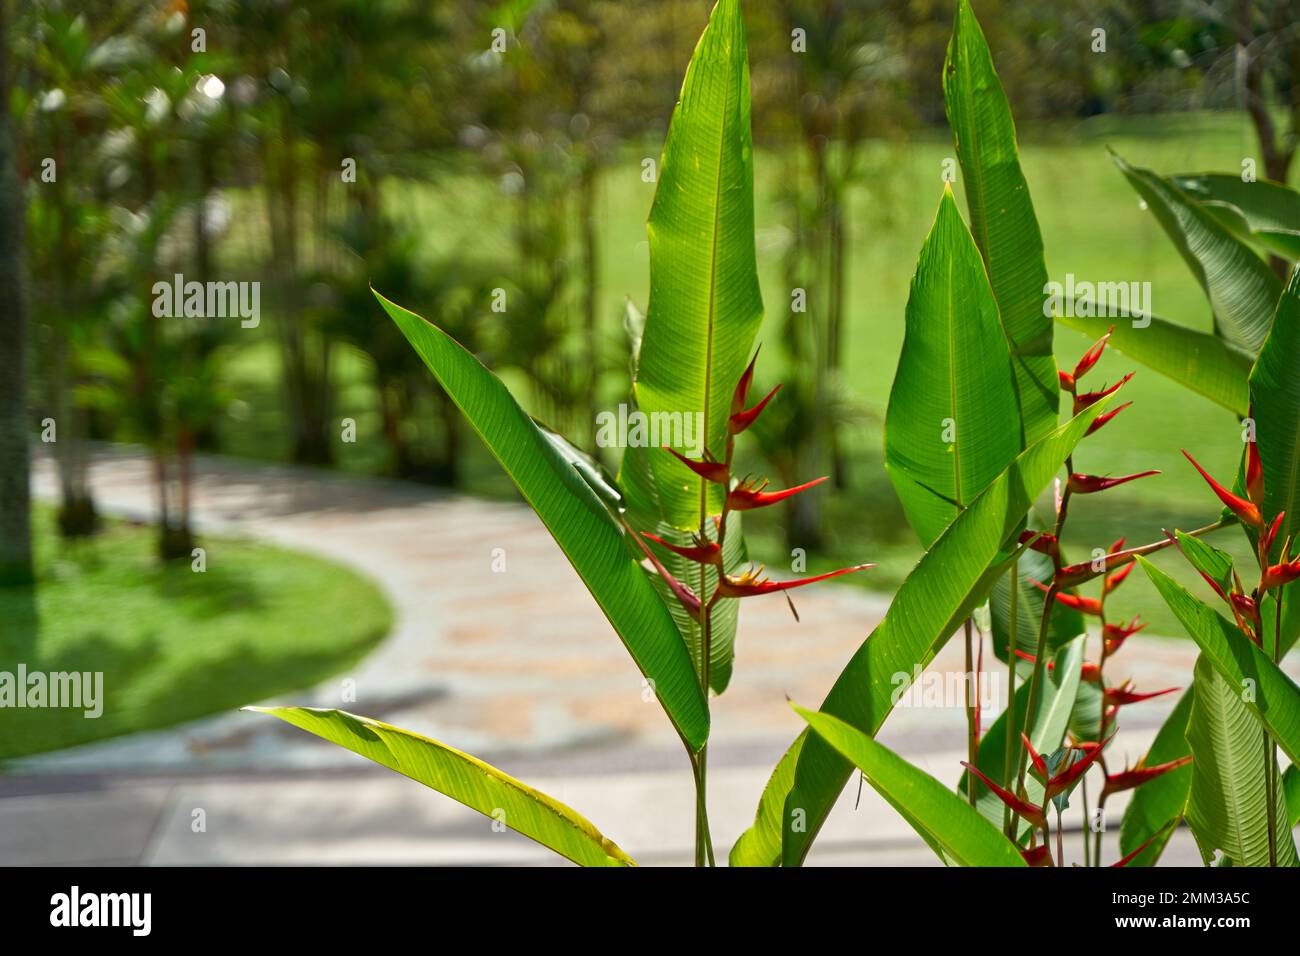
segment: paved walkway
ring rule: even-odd
[[[338,706],[420,731],[483,756],[577,807],[633,855],[648,862],[688,859],[691,786],[679,743],[656,704],[642,701],[640,675],[553,540],[526,506],[451,495],[407,484],[214,458],[199,458],[194,506],[200,531],[234,531],[336,559],[381,583],[396,611],[396,629],[355,671],[277,702]],[[545,862],[547,856],[521,837],[493,833],[482,817],[268,717],[235,713],[18,762],[0,782],[0,862]],[[887,607],[887,598],[832,584],[796,594],[802,622],[795,623],[780,595],[744,602],[734,683],[715,705],[710,781],[715,835],[724,850],[749,822],[771,766],[800,727],[785,698],[815,704]],[[894,812],[868,792],[854,814],[852,787],[817,844],[825,862],[928,862],[928,854]],[[959,709],[924,708],[897,710],[881,738],[944,779],[955,776],[965,722]],[[131,453],[105,453],[96,460],[92,485],[104,511],[146,519],[152,514],[152,491],[145,460]],[[1195,654],[1189,643],[1145,638],[1124,658],[1143,687],[1185,684]],[[1127,725],[1122,749],[1138,757],[1166,712],[1162,701],[1152,701]],[[35,469],[38,494],[54,494],[52,468],[43,459]],[[960,649],[953,642],[932,668],[960,671]],[[342,703],[343,678],[356,681],[357,702]],[[505,573],[492,571],[493,548],[506,549]]]

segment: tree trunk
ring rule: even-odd
[[[33,581],[30,526],[30,456],[26,402],[27,340],[27,310],[23,245],[25,222],[23,194],[17,168],[16,145],[9,113],[8,2],[0,0],[0,584],[24,584]]]

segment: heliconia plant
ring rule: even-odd
[[[1207,361],[1137,357],[1234,407],[1241,345],[1259,339],[1263,348],[1249,381],[1262,435],[1259,455],[1247,455],[1240,490],[1211,482],[1226,511],[1204,527],[1129,548],[1123,538],[1084,562],[1069,563],[1062,539],[1074,500],[1157,475],[1152,469],[1119,476],[1074,467],[1080,445],[1131,405],[1116,396],[1133,376],[1102,384],[1094,370],[1107,347],[1128,338],[1120,329],[1106,329],[1068,372],[1056,366],[1042,238],[1019,160],[1012,114],[969,0],[959,0],[943,73],[945,100],[964,180],[969,226],[947,186],[920,254],[904,317],[905,337],[885,419],[885,468],[925,552],[815,711],[792,705],[805,726],[772,773],[754,818],[726,859],[733,866],[800,865],[854,770],[898,812],[945,865],[1067,866],[1062,815],[1074,799],[1089,820],[1088,778],[1095,770],[1097,810],[1117,792],[1136,791],[1113,867],[1154,862],[1176,825],[1186,817],[1201,847],[1222,850],[1235,864],[1295,861],[1273,741],[1294,761],[1300,746],[1300,693],[1276,665],[1296,632],[1281,597],[1300,574],[1286,514],[1300,514],[1293,458],[1300,443],[1300,390],[1281,362],[1300,347],[1295,278],[1267,331],[1237,296],[1223,328],[1240,337]],[[683,743],[695,789],[695,864],[716,863],[706,796],[711,698],[725,692],[732,672],[740,599],[782,593],[871,567],[866,562],[800,579],[771,578],[745,560],[743,514],[818,491],[816,475],[782,489],[735,471],[735,445],[780,394],[753,394],[762,308],[756,265],[748,60],[739,0],[718,0],[688,68],[665,145],[650,219],[650,297],[646,315],[630,322],[634,404],[641,413],[701,417],[698,447],[626,448],[616,478],[528,415],[494,374],[437,326],[379,295],[379,301],[544,523],[623,642]],[[267,712],[446,794],[581,865],[632,865],[631,858],[574,810],[449,745],[341,711],[289,707]],[[1122,768],[1107,761],[1123,709],[1176,691],[1109,682],[1105,667],[1145,625],[1111,618],[1105,602],[1140,562],[1204,650],[1193,684],[1143,760]],[[957,632],[963,634],[967,675],[965,773],[951,786],[922,771],[874,739],[905,689]],[[1228,622],[1145,562],[1146,555],[1177,546],[1206,577],[1234,615]],[[1204,534],[1240,523],[1257,543],[1260,575],[1251,592]],[[981,726],[978,686],[986,637],[1009,677],[1007,706],[990,727]],[[1254,748],[1261,781],[1229,779],[1246,746]],[[1084,830],[1082,864],[1103,866],[1102,834]],[[1260,690],[1250,703],[1233,699],[1232,682],[1250,678]],[[1051,514],[1040,518],[1035,505],[1054,486]],[[1207,267],[1206,285],[1226,279]]]

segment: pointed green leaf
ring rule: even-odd
[[[1009,351],[999,326],[998,311],[979,253],[960,215],[950,189],[945,188],[933,226],[923,245],[906,308],[906,333],[885,419],[885,466],[910,522],[927,548],[962,508],[1002,472],[1021,450],[1015,386]]]
[[[295,707],[245,708],[274,716],[410,778],[496,820],[574,862],[586,866],[634,866],[632,859],[574,810],[472,756],[441,743],[378,721],[337,710]]]
[[[1279,547],[1300,528],[1300,366],[1296,363],[1300,352],[1300,269],[1299,265],[1293,270],[1289,281],[1279,300],[1270,333],[1260,353],[1250,377],[1251,412],[1256,426],[1256,440],[1264,477],[1264,517],[1270,522],[1281,512],[1287,513],[1275,539]]]
[[[1052,346],[1053,323],[1044,310],[1044,293],[1048,281],[1041,235],[1019,160],[1014,122],[982,32],[967,0],[959,0],[943,74],[946,113],[953,133],[964,182],[973,235],[985,261],[1006,339],[1012,352],[1023,428],[1022,447],[1038,440],[1057,426],[1059,386]]]
[[[840,675],[821,708],[869,734],[877,732],[892,709],[897,693],[905,690],[917,667],[925,668],[959,626],[983,600],[1018,550],[1015,540],[1032,503],[1051,480],[1106,403],[1104,399],[1023,452],[943,533],[900,587],[884,620],[868,637]],[[850,765],[825,744],[810,738],[802,747],[797,764],[795,784],[785,801],[782,859],[786,865],[799,865],[851,771]],[[791,832],[794,811],[807,830]],[[768,786],[783,786],[786,781],[774,779]]]
[[[1235,626],[1145,559],[1138,557],[1139,562],[1167,604],[1200,647],[1204,655],[1242,698],[1244,703],[1294,763],[1300,759],[1300,688],[1258,647],[1241,634]]]
[[[559,448],[516,403],[502,382],[462,346],[431,323],[376,294],[377,298],[509,475],[565,553],[655,691],[669,717],[690,746],[698,749],[708,737],[709,715],[690,656],[667,607],[634,558],[620,527],[600,497]]]
[[[1172,182],[1146,169],[1131,166],[1117,155],[1112,155],[1115,163],[1147,205],[1192,271],[1210,302],[1218,334],[1253,355],[1257,354],[1267,335],[1281,287],[1280,282],[1258,255]]]
[[[1234,562],[1231,555],[1199,538],[1176,529],[1175,536],[1179,550],[1187,560],[1196,570],[1219,586],[1225,594],[1232,591]]]
[[[797,737],[778,763],[762,793],[754,824],[739,837],[730,854],[729,865],[735,867],[772,867],[780,864],[782,821],[786,796],[793,785],[796,766],[800,752],[808,734],[806,730]]]
[[[1148,844],[1127,866],[1132,867],[1147,867],[1155,865],[1173,833],[1176,825],[1184,816],[1187,802],[1192,771],[1190,766],[1185,765],[1146,782],[1135,790],[1123,816],[1120,837],[1120,854],[1125,856]],[[1185,734],[1195,690],[1189,689],[1183,693],[1171,714],[1163,724],[1145,758],[1145,765],[1156,766],[1180,759],[1190,753]]]
[[[1135,327],[1130,319],[1080,317],[1077,308],[1073,316],[1058,316],[1057,321],[1095,340],[1114,327],[1109,344],[1124,354],[1240,416],[1246,416],[1249,402],[1247,384],[1252,364],[1251,355],[1214,335],[1197,331],[1157,317],[1151,317],[1149,325]]]
[[[748,63],[745,34],[738,0],[719,0],[690,62],[659,167],[659,179],[648,225],[651,268],[651,287],[634,388],[636,407],[644,414],[703,420],[703,447],[720,461],[725,454],[726,424],[733,392],[748,359],[763,313],[756,266]],[[701,527],[701,479],[666,453],[650,456],[662,521],[681,529]],[[708,485],[709,513],[720,512],[722,491],[718,485]],[[673,441],[674,448],[688,450],[683,442]]]
[[[1270,866],[1268,830],[1268,796],[1265,775],[1265,733],[1234,685],[1228,683],[1203,654],[1196,664],[1193,699],[1186,735],[1192,757],[1190,790],[1186,818],[1206,863],[1213,859],[1216,851],[1222,851],[1234,866]],[[1281,866],[1300,866],[1287,822],[1286,802],[1279,779],[1274,797],[1277,840],[1276,861]]]
[[[833,716],[795,707],[796,712],[806,720],[816,735],[861,770],[872,787],[904,817],[941,858],[966,866],[1025,866],[1024,861],[1017,849],[1000,830],[951,790],[870,737]]]
[[[1243,181],[1240,175],[1208,173],[1174,175],[1169,178],[1183,192],[1199,201],[1204,208],[1237,236],[1257,243],[1270,252],[1292,260],[1300,259],[1300,194],[1287,186],[1267,180]]]

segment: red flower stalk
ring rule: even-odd
[[[1047,532],[1035,531],[1028,528],[1019,535],[1018,543],[1023,544],[1028,543],[1028,549],[1053,557],[1058,551],[1059,543],[1055,536]]]
[[[1089,426],[1085,433],[1085,436],[1094,434],[1112,420],[1121,412],[1133,404],[1131,402],[1125,402],[1117,407],[1098,416]]]
[[[1183,449],[1183,453],[1201,475],[1224,505],[1235,514],[1241,520],[1252,527],[1262,531],[1264,526],[1262,515],[1258,507],[1250,501],[1234,494],[1212,478],[1187,451]]]
[[[1258,506],[1262,507],[1264,503],[1264,477],[1257,442],[1253,440],[1248,443],[1247,452],[1246,479],[1246,486],[1249,499]]]
[[[1111,326],[1105,334],[1095,343],[1091,346],[1075,366],[1071,379],[1075,382],[1081,378],[1096,365],[1104,351],[1115,326]]]
[[[1166,826],[1157,831],[1139,846],[1131,852],[1116,862],[1110,865],[1111,868],[1124,867],[1140,854],[1170,827]]]
[[[1049,776],[1046,762],[1034,749],[1027,736],[1022,732],[1021,736],[1035,770],[1045,786],[1044,804],[1052,798],[1069,789],[1073,784],[1101,755],[1103,748],[1098,744],[1081,744],[1068,749],[1077,750],[1086,753],[1082,759],[1072,761],[1054,775]]]
[[[1147,625],[1136,616],[1127,625],[1105,624],[1103,628],[1103,638],[1105,655],[1110,656],[1117,652],[1131,635],[1144,629]]]
[[[722,575],[718,585],[718,592],[721,597],[738,598],[784,591],[821,581],[830,578],[874,567],[871,563],[843,568],[829,572],[805,578],[786,581],[772,581],[763,577],[763,568],[751,569],[738,576]]]
[[[1068,481],[1068,487],[1073,493],[1082,494],[1099,492],[1141,478],[1159,474],[1159,470],[1149,470],[1144,472],[1113,478],[1075,473],[1070,475]]]
[[[1131,681],[1127,681],[1121,686],[1107,688],[1104,693],[1105,704],[1118,707],[1141,702],[1179,690],[1181,688],[1170,688],[1156,692],[1141,694],[1137,693],[1132,690],[1133,685]]]
[[[641,532],[643,536],[655,542],[665,548],[689,560],[702,564],[721,565],[721,547],[717,542],[709,541],[702,541],[696,535],[694,545],[688,546],[676,545],[648,532]]]
[[[1263,555],[1266,559],[1271,550],[1276,536],[1285,516],[1285,511],[1279,512],[1270,528],[1262,534],[1260,548]],[[1284,548],[1283,560],[1286,557]]]
[[[664,446],[665,450],[671,454],[697,475],[708,481],[719,483],[724,483],[728,480],[729,468],[725,462],[712,461],[706,452],[705,460],[697,460],[686,457],[670,447]]]
[[[1102,792],[1101,799],[1105,799],[1108,795],[1140,786],[1148,781],[1184,765],[1192,760],[1192,755],[1187,756],[1153,767],[1144,767],[1141,761],[1133,768],[1107,776]]]
[[[799,486],[775,492],[767,492],[763,491],[767,484],[766,479],[757,485],[747,480],[740,483],[728,493],[728,507],[732,510],[749,510],[774,504],[827,480],[824,476]]]
[[[1132,379],[1134,373],[1129,373],[1113,385],[1099,390],[1075,395],[1073,407],[1073,412],[1075,416],[1101,399],[1115,393]]]
[[[1269,590],[1291,582],[1300,576],[1300,559],[1280,563],[1267,567],[1261,579],[1261,590]]]
[[[751,408],[735,412],[729,417],[728,424],[729,433],[734,436],[746,430],[762,412],[768,403],[782,386],[778,384],[760,401]]]
[[[1136,566],[1135,562],[1129,562],[1116,572],[1106,577],[1104,584],[1104,591],[1107,595],[1119,587]]]
[[[1058,591],[1055,596],[1055,600],[1064,605],[1078,610],[1082,613],[1100,617],[1103,612],[1101,602],[1097,599]],[[1037,581],[1032,581],[1036,586],[1045,592],[1050,590],[1047,586]]]
[[[1046,818],[1042,807],[1037,806],[1014,794],[992,781],[982,772],[967,761],[961,761],[963,766],[985,784],[1001,801],[1033,826],[1041,829],[1047,827]]]
[[[734,390],[729,414],[734,415],[744,409],[748,392],[751,386],[758,356],[761,349],[761,344],[756,350],[754,355],[739,379]]]
[[[698,619],[700,615],[702,604],[700,599],[690,587],[677,580],[663,565],[654,553],[639,536],[633,535],[634,539],[657,572],[664,580],[674,595],[691,616]]]
[[[1055,865],[1052,859],[1049,847],[1045,842],[1033,848],[1020,851],[1022,857],[1029,867],[1033,868],[1040,867],[1051,867]]]

